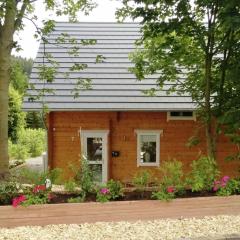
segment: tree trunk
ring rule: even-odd
[[[215,139],[213,131],[214,131],[213,126],[213,121],[211,109],[211,72],[212,58],[210,54],[206,57],[205,68],[205,107],[205,118],[206,116],[205,122],[206,138],[207,150],[207,154],[210,158],[214,158],[215,160]]]
[[[10,74],[9,69],[10,71],[11,49],[12,51],[13,41],[14,28],[16,13],[16,4],[15,0],[8,0],[6,3],[6,10],[4,18],[4,25],[1,26],[0,31],[0,180],[7,178],[9,174],[9,166],[8,145],[8,93]]]

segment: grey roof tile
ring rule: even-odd
[[[156,97],[150,97],[145,95],[142,91],[156,87],[156,80],[160,74],[149,76],[144,80],[138,81],[134,75],[127,70],[133,65],[128,58],[129,53],[134,51],[135,48],[134,41],[140,38],[140,27],[138,23],[73,23],[61,22],[56,24],[55,30],[49,35],[48,40],[51,44],[45,44],[45,51],[51,54],[59,64],[54,83],[44,83],[39,80],[38,71],[38,65],[43,63],[43,55],[44,47],[42,42],[40,45],[39,50],[33,66],[30,82],[35,86],[35,90],[28,90],[28,94],[34,97],[37,93],[36,90],[41,90],[44,86],[50,89],[55,89],[54,93],[46,93],[44,100],[51,111],[68,111],[72,110],[77,111],[89,111],[93,110],[104,111],[121,111],[125,110],[134,111],[140,110],[147,111],[190,110],[194,109],[195,105],[192,101],[191,97],[186,94],[180,96],[175,93],[167,94],[167,90],[171,87],[173,83],[167,82],[161,91],[158,91]],[[66,33],[78,39],[79,43],[81,39],[97,39],[96,45],[81,46],[80,52],[80,56],[69,56],[68,51],[71,46],[70,44],[64,43],[61,48],[55,44],[55,40],[62,33]],[[79,78],[91,78],[91,89],[78,92],[80,97],[74,98],[74,89]],[[28,111],[35,110],[40,110],[42,106],[42,99],[33,101],[27,96],[24,100],[23,108]],[[88,64],[88,68],[82,71],[72,73],[69,69],[75,62]],[[105,58],[103,63],[95,63],[95,59],[98,54],[102,54]],[[68,71],[69,76],[63,76]],[[49,64],[45,58],[46,65],[50,65]]]

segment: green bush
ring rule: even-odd
[[[15,144],[13,143],[9,140],[9,154],[11,159],[16,159],[25,160],[26,158],[39,156],[44,152],[46,148],[46,144],[45,131],[42,129],[22,129],[19,133],[17,142]]]
[[[150,172],[146,170],[141,171],[137,172],[138,173],[134,176],[133,180],[133,184],[139,192],[140,191],[144,191],[146,187],[150,184],[152,176]]]
[[[85,194],[86,195],[88,194],[86,193],[91,193],[95,191],[95,185],[96,185],[94,181],[94,173],[90,168],[89,163],[88,165],[88,160],[83,156],[81,160],[81,164],[82,165],[78,166],[71,164],[69,164],[69,167],[71,171],[72,171],[74,175],[74,179],[77,184]]]
[[[159,183],[159,187],[157,191],[152,193],[152,198],[160,200],[168,201],[176,197],[176,195],[182,195],[185,191],[185,183],[183,177],[183,173],[182,164],[180,161],[174,160],[170,160],[172,161],[167,161],[163,162],[159,169],[161,177],[161,179]]]
[[[75,191],[77,187],[77,183],[73,180],[68,180],[68,181],[64,183],[64,189],[69,192],[74,192]]]
[[[85,195],[83,194],[79,196],[74,198],[70,198],[68,199],[68,203],[81,203],[85,201]]]
[[[183,176],[183,167],[182,162],[178,161],[174,159],[175,160],[166,161],[165,160],[159,168],[161,179],[160,184],[164,186],[166,188],[170,186],[173,186],[177,192],[181,192],[185,188],[185,184]]]
[[[15,179],[10,179],[10,181],[4,181],[0,182],[0,204],[11,204],[13,198],[14,198],[18,195],[21,188],[21,185],[14,180]]]
[[[47,178],[51,180],[52,184],[59,184],[61,181],[62,183],[62,170],[58,168],[52,169],[54,170],[49,170],[46,172],[40,172],[36,170],[26,169],[28,168],[22,168],[24,169],[20,169],[16,174],[18,176],[16,176],[19,182],[37,185],[45,184],[45,181]]]
[[[220,187],[216,190],[216,192],[217,190],[216,195],[221,196],[229,196],[235,194],[239,194],[240,192],[240,180],[238,179],[230,179],[223,184],[223,182],[222,180],[220,185],[218,186]],[[216,182],[220,182],[221,181],[215,181],[215,186]],[[221,178],[224,179],[224,178],[225,177]]]
[[[110,192],[111,198],[113,200],[114,200],[122,196],[123,196],[123,186],[121,182],[119,181],[115,181],[112,179],[108,181],[106,185]]]
[[[30,155],[29,150],[27,146],[23,146],[20,144],[13,144],[11,140],[8,140],[8,147],[9,155],[10,159],[20,160],[24,160],[30,157]]]
[[[191,165],[192,169],[187,178],[187,183],[191,188],[192,192],[199,191],[208,191],[212,190],[214,180],[219,176],[219,171],[216,164],[215,160],[207,157],[200,157],[200,158],[194,161]]]

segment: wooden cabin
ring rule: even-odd
[[[134,42],[141,37],[138,23],[56,23],[55,29],[48,37],[49,43],[41,43],[32,71],[30,82],[36,88],[27,92],[33,97],[25,98],[24,107],[25,111],[41,111],[43,101],[49,109],[48,120],[48,163],[51,168],[63,168],[66,176],[70,175],[69,165],[78,165],[82,155],[86,156],[99,181],[106,181],[111,178],[125,182],[130,181],[136,172],[141,169],[148,169],[157,174],[157,169],[163,161],[175,159],[182,161],[187,172],[192,161],[202,155],[206,154],[205,130],[196,117],[195,112],[196,106],[189,95],[180,96],[175,93],[168,95],[166,91],[173,83],[169,82],[153,97],[148,96],[142,91],[156,87],[157,74],[149,76],[144,81],[138,81],[134,75],[128,71],[133,66],[128,57],[135,48]],[[223,174],[234,175],[238,172],[237,163],[224,161],[226,157],[237,149],[226,137],[222,136],[218,138],[217,158],[218,164]],[[47,66],[51,65],[50,61],[44,56],[44,52],[51,55],[59,65],[54,82],[44,82],[39,79],[38,66],[44,62]],[[73,97],[77,82],[82,79],[91,79],[91,88],[79,91],[79,97]],[[72,36],[79,45],[78,54],[68,54],[72,45],[71,41],[59,41],[56,45],[56,40],[63,36]],[[188,139],[197,133],[201,141],[198,145],[190,148],[186,146]],[[31,101],[43,87],[53,89],[54,93],[48,92],[41,98]],[[72,71],[71,67],[74,63],[87,64],[87,68],[80,71]],[[97,44],[89,45],[82,44],[82,40],[89,40],[95,39]],[[104,60],[96,63],[97,55]]]

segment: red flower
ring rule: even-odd
[[[17,197],[12,200],[12,203],[13,207],[16,207],[26,200],[26,196],[24,195],[20,195],[22,196]]]
[[[38,185],[33,188],[33,193],[37,193],[41,191],[45,191],[46,189],[45,185]]]
[[[175,190],[174,186],[168,186],[167,189],[168,194],[169,193],[173,193]]]

